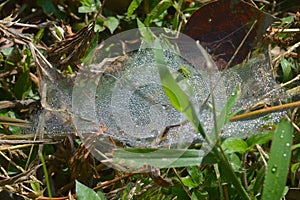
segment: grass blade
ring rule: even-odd
[[[279,199],[282,197],[284,190],[288,173],[291,155],[291,150],[292,138],[293,128],[290,122],[283,120],[278,125],[276,131],[274,135],[272,144],[270,152],[270,158],[268,162],[268,167],[265,179],[263,192],[262,196],[262,200],[274,200]]]
[[[167,66],[167,64],[164,60],[163,50],[161,48],[159,43],[159,39],[155,40],[155,44],[154,55],[163,88],[168,98],[175,109],[184,114],[186,118],[190,121],[197,131],[206,139],[206,135],[195,110],[192,103],[189,98],[185,93],[179,86],[176,81],[173,77]]]

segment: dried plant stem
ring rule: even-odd
[[[245,120],[254,117],[256,117],[270,113],[282,111],[288,109],[294,108],[296,107],[300,107],[300,101],[296,101],[298,102],[294,102],[281,105],[269,107],[257,110],[250,112],[245,113],[238,115],[234,116],[229,120],[232,121]]]
[[[273,63],[277,63],[278,62],[284,57],[288,55],[300,46],[300,42],[298,42],[296,43],[287,50],[287,51],[273,59]]]

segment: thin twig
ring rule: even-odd
[[[277,63],[284,57],[288,55],[300,46],[300,42],[298,42],[296,43],[287,50],[287,51],[273,59],[273,63]]]
[[[284,87],[290,84],[291,84],[296,81],[300,80],[300,75],[299,73],[296,77],[291,80],[284,83],[280,84],[281,87]]]

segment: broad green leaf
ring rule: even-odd
[[[127,17],[129,18],[135,11],[140,5],[143,0],[133,0],[130,4],[127,10]]]
[[[273,200],[282,198],[284,190],[289,169],[290,160],[291,154],[291,149],[293,129],[291,123],[286,120],[282,120],[278,125],[274,135],[270,152],[270,157],[268,162],[268,166],[265,179],[262,197],[262,200]]]
[[[233,153],[236,152],[241,153],[245,153],[247,151],[248,147],[247,143],[242,139],[238,138],[235,138],[231,137],[233,138],[228,138],[222,143],[222,147],[224,150],[225,151],[229,153]]]
[[[24,99],[29,95],[31,88],[31,80],[29,75],[29,71],[27,71],[22,74],[17,81],[15,86],[14,91],[15,96],[19,99]]]
[[[103,25],[106,26],[110,31],[112,35],[113,33],[118,26],[119,24],[119,20],[117,18],[113,17],[108,17],[107,20],[105,20]]]
[[[99,195],[99,192],[97,193],[90,188],[82,184],[78,181],[76,181],[76,194],[77,200],[105,200],[107,199],[103,196],[105,195]]]
[[[182,167],[200,165],[203,157],[204,157],[204,152],[200,150],[188,149],[143,149],[137,148],[139,149],[117,149],[113,151],[113,162],[123,165],[135,168],[141,167],[145,165],[150,165],[155,167],[162,168]]]

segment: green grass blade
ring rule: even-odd
[[[285,186],[289,168],[291,153],[292,136],[293,130],[291,123],[283,119],[278,125],[276,131],[274,135],[272,144],[270,152],[270,158],[268,162],[268,167],[265,179],[262,197],[262,200],[276,200],[281,198],[283,194]]]
[[[159,73],[162,85],[166,95],[175,109],[184,114],[186,118],[190,121],[197,131],[205,138],[206,138],[205,132],[202,126],[194,108],[192,103],[189,98],[185,93],[179,86],[176,81],[173,77],[167,66],[167,64],[164,60],[163,50],[161,48],[159,42],[159,40],[155,40],[155,44],[154,55],[156,63]]]

